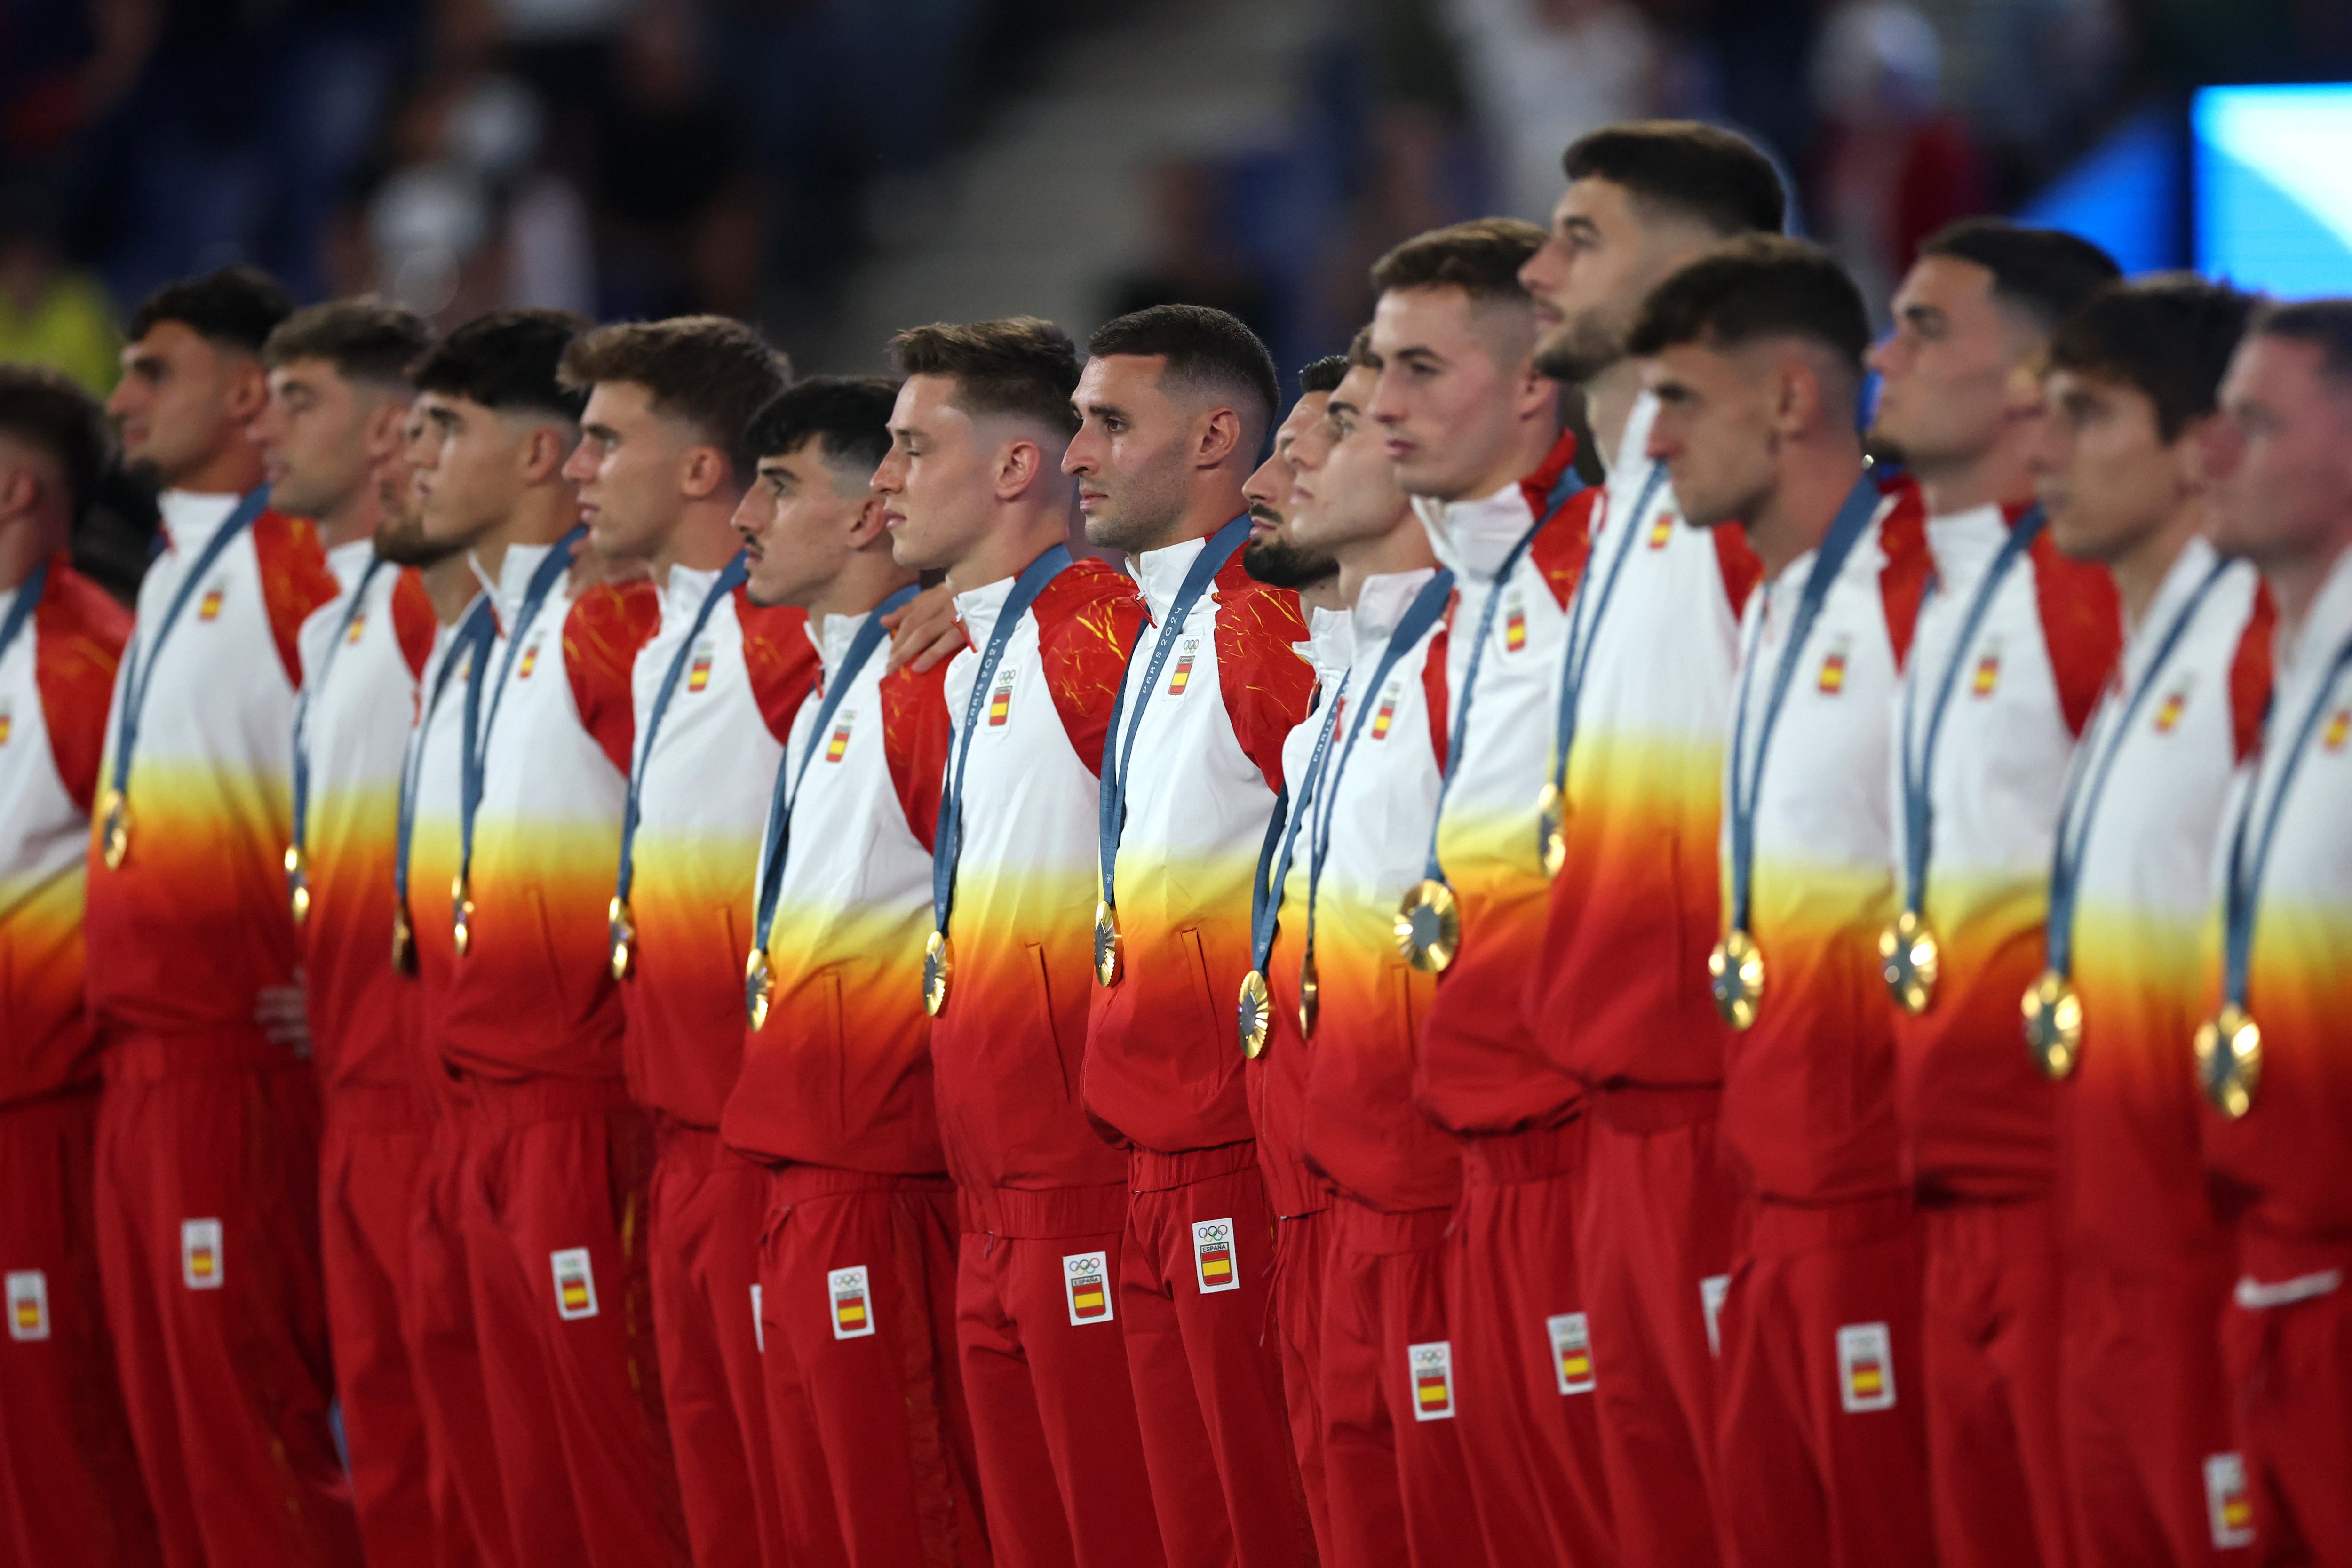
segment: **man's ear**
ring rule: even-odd
[[[1536,370],[1531,353],[1518,366],[1514,387],[1515,410],[1520,418],[1534,418],[1549,414],[1557,423],[1560,392],[1559,384]]]
[[[849,544],[852,551],[862,551],[887,542],[887,532],[885,504],[881,496],[869,494],[859,505],[850,520]]]
[[[248,424],[258,416],[267,404],[268,395],[268,373],[258,361],[239,353],[224,351],[226,371],[224,404],[231,418],[239,425]]]
[[[1220,467],[1234,455],[1243,437],[1243,423],[1237,412],[1230,408],[1219,407],[1210,411],[1196,422],[1194,445],[1197,467],[1205,468]]]
[[[1000,449],[994,494],[1000,501],[1014,500],[1026,492],[1044,468],[1046,455],[1036,441],[1025,437],[1015,437]]]
[[[391,401],[380,405],[370,414],[362,427],[362,450],[371,466],[387,461],[398,456],[404,446],[409,405],[404,402]]]
[[[559,478],[565,460],[575,442],[552,425],[540,424],[532,426],[521,444],[520,454],[522,477],[526,483],[535,485],[549,482]]]
[[[5,521],[31,512],[38,501],[42,488],[41,481],[29,467],[21,465],[0,470],[0,521]]]
[[[722,490],[731,479],[731,465],[724,453],[715,447],[704,444],[689,447],[681,460],[679,477],[680,490],[690,500],[698,500],[709,499]]]

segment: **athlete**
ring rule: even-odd
[[[658,613],[652,585],[577,583],[578,500],[562,470],[585,399],[558,382],[558,364],[581,325],[560,312],[497,312],[463,326],[437,348],[416,379],[440,448],[422,473],[422,521],[430,539],[474,537],[470,556],[488,584],[495,634],[454,694],[461,787],[452,816],[421,801],[406,879],[406,926],[419,947],[428,1018],[464,1125],[459,1226],[512,1552],[520,1563],[683,1563],[688,1557],[651,1322],[646,1213],[654,1141],[649,1118],[629,1100],[606,926],[634,732],[629,670]]]
[[[1311,363],[1300,371],[1301,395],[1274,431],[1267,457],[1244,483],[1243,491],[1251,521],[1251,537],[1243,552],[1244,565],[1255,580],[1272,587],[1292,589],[1299,594],[1301,613],[1311,619],[1314,611],[1338,608],[1330,600],[1337,576],[1336,563],[1297,550],[1287,535],[1286,510],[1296,469],[1288,456],[1298,434],[1321,417],[1329,394],[1345,374],[1349,363],[1345,355],[1329,355]]]
[[[752,603],[801,609],[824,668],[784,747],[757,858],[758,884],[736,998],[746,1028],[743,1067],[720,1123],[727,1142],[767,1167],[769,1220],[758,1244],[763,1362],[790,1562],[808,1564],[988,1563],[991,1553],[953,1331],[958,1215],[940,1142],[919,962],[930,911],[931,853],[950,734],[940,668],[885,672],[885,621],[917,596],[917,574],[895,562],[882,502],[867,484],[887,450],[897,387],[885,380],[820,377],[798,382],[764,408],[749,429],[760,477],[736,513]]]
[[[1527,1080],[1584,1098],[1586,1152],[1527,1192],[1531,1226],[1575,1215],[1575,1236],[1519,1250],[1578,1263],[1592,1370],[1591,1399],[1619,1552],[1627,1564],[1696,1568],[1716,1561],[1714,1310],[1731,1263],[1736,1196],[1717,1155],[1723,1031],[1708,1000],[1700,960],[1720,933],[1715,854],[1738,617],[1758,570],[1738,530],[1679,528],[1665,470],[1645,453],[1655,401],[1643,396],[1623,339],[1647,292],[1680,264],[1731,236],[1780,231],[1783,195],[1769,162],[1736,135],[1684,122],[1635,122],[1598,132],[1571,145],[1551,237],[1521,270],[1545,326],[1538,368],[1582,388],[1609,480],[1591,516],[1590,560],[1555,658],[1550,742],[1520,796],[1547,802],[1535,837],[1552,880],[1542,940],[1525,963]],[[1569,1303],[1529,1297],[1517,1309],[1520,1333],[1545,1330],[1548,1356],[1578,1348]],[[1485,1246],[1506,1268],[1514,1253],[1501,1237]]]
[[[271,332],[262,354],[270,398],[253,427],[276,507],[315,526],[339,591],[304,622],[299,639],[304,687],[295,710],[290,839],[284,875],[304,976],[313,1056],[323,1102],[320,1204],[326,1309],[352,1489],[363,1543],[380,1559],[433,1536],[429,1447],[401,1314],[410,1293],[407,1243],[413,1186],[430,1136],[430,1101],[424,1095],[388,944],[398,777],[418,675],[434,637],[435,615],[420,581],[378,555],[374,542],[383,512],[379,473],[399,458],[411,394],[404,374],[430,340],[424,321],[399,306],[353,300],[299,310]]]
[[[603,328],[573,341],[562,363],[565,383],[586,393],[582,440],[563,469],[577,489],[589,547],[608,562],[647,569],[660,595],[661,626],[635,657],[635,741],[608,919],[609,963],[627,1018],[625,1056],[633,1098],[651,1114],[657,1144],[647,1224],[654,1321],[688,1526],[698,1568],[775,1561],[786,1554],[760,1359],[757,1256],[768,1202],[764,1173],[721,1144],[717,1125],[742,1061],[740,954],[761,822],[784,738],[815,671],[802,612],[752,608],[746,598],[733,513],[755,477],[749,424],[789,380],[789,365],[749,328],[722,317],[698,316]]]
[[[2127,640],[2069,777],[2053,868],[2042,977],[2029,994],[2027,1044],[2044,1071],[2063,1083],[2057,1098],[2056,1228],[2063,1258],[2060,1424],[2071,1491],[2076,1561],[2086,1568],[2250,1562],[2253,1534],[2214,1331],[2232,1278],[2230,1247],[2204,1183],[2190,1047],[2204,1000],[2197,942],[2212,889],[2210,869],[2231,774],[2255,744],[2269,689],[2272,612],[2251,563],[2225,563],[2202,534],[2209,502],[2199,459],[2216,426],[2215,391],[2254,302],[2228,287],[2176,275],[2103,289],[2055,336],[2043,387],[2049,411],[2032,459],[2053,542],[2067,556],[2105,566],[2121,600]]]
[[[1100,767],[1100,900],[1084,1084],[1087,1113],[1128,1152],[1129,1197],[1120,1251],[1119,1310],[1163,1540],[1176,1563],[1298,1564],[1313,1561],[1312,1533],[1285,1423],[1279,1347],[1264,1334],[1274,1268],[1275,1219],[1255,1150],[1243,1068],[1222,998],[1237,994],[1248,969],[1247,883],[1282,785],[1282,742],[1305,712],[1314,670],[1293,648],[1307,633],[1294,595],[1255,584],[1239,558],[1251,529],[1242,489],[1265,440],[1279,394],[1265,347],[1235,318],[1204,307],[1171,304],[1120,317],[1097,331],[1072,404],[1081,422],[1060,465],[1075,479],[1089,544],[1122,551],[1145,602],[1146,622],[1129,659]]]
[[[912,329],[893,340],[902,385],[890,419],[891,447],[872,478],[900,566],[944,573],[972,647],[950,664],[943,691],[952,730],[934,847],[933,909],[923,949],[920,995],[929,1015],[942,1147],[962,1205],[956,1337],[994,1552],[1006,1563],[1153,1564],[1163,1561],[1129,1373],[1118,1291],[1127,1161],[1089,1126],[1082,1107],[1087,990],[1096,984],[1087,935],[1099,894],[1097,772],[1143,606],[1126,578],[1097,561],[1071,562],[1066,542],[1075,487],[1058,469],[1076,422],[1068,401],[1079,379],[1075,350],[1059,330],[1032,317]]]
[[[319,1082],[310,1059],[285,874],[292,723],[300,681],[299,626],[338,591],[313,528],[272,509],[251,426],[268,399],[260,348],[290,307],[277,283],[251,268],[234,268],[160,289],[133,313],[121,380],[109,401],[129,464],[161,482],[164,548],[141,586],[137,629],[118,673],[90,845],[85,924],[90,1013],[107,1057],[98,1153],[97,1233],[109,1315],[140,1453],[168,1561],[355,1564],[362,1553],[351,1495],[329,1421],[333,1389],[320,1282],[318,1200]]]
[[[1805,242],[1758,236],[1728,243],[1675,272],[1651,294],[1628,339],[1656,405],[1645,453],[1665,466],[1682,518],[1694,528],[1741,528],[1763,574],[1744,616],[1723,795],[1724,931],[1707,963],[1717,1012],[1729,1030],[1721,1115],[1724,1158],[1742,1193],[1744,1245],[1719,1316],[1717,1476],[1725,1555],[1733,1564],[1882,1564],[1933,1561],[1919,1379],[1919,1245],[1895,1121],[1893,1026],[1874,970],[1875,940],[1895,910],[1885,777],[1895,683],[1927,572],[1916,493],[1867,472],[1854,415],[1871,331],[1858,289],[1827,253]]]
[[[0,1558],[19,1563],[79,1563],[100,1568],[147,1568],[163,1561],[154,1516],[141,1478],[100,1294],[99,1257],[91,1237],[100,1064],[84,999],[86,838],[97,783],[108,695],[131,625],[129,615],[68,563],[69,535],[110,457],[110,439],[97,403],[57,371],[13,364],[0,369],[0,817],[10,828],[0,847],[0,972],[12,976],[0,1022],[0,1273],[5,1275],[6,1336],[0,1343]]]
[[[1497,218],[1432,231],[1388,253],[1372,268],[1378,297],[1369,346],[1381,370],[1369,413],[1458,594],[1448,640],[1446,779],[1423,850],[1423,874],[1401,900],[1396,938],[1414,971],[1438,976],[1420,1045],[1415,1084],[1423,1107],[1458,1143],[1464,1180],[1446,1262],[1471,1495],[1494,1552],[1537,1536],[1561,1560],[1608,1562],[1612,1531],[1587,1379],[1559,1377],[1554,1325],[1573,1325],[1583,1308],[1568,1211],[1550,1202],[1583,1142],[1574,1083],[1533,1058],[1514,1007],[1496,1004],[1523,989],[1539,926],[1543,886],[1534,810],[1567,601],[1584,554],[1589,505],[1570,468],[1576,443],[1560,426],[1558,385],[1533,364],[1538,328],[1532,300],[1516,276],[1544,239],[1534,225]]]
[[[2223,1346],[2262,1561],[2352,1562],[2352,1401],[2344,1348],[2352,1338],[2352,1135],[2343,1047],[2352,895],[2352,299],[2265,307],[2234,353],[2219,394],[2224,420],[2207,461],[2213,545],[2258,567],[2275,607],[2276,690],[2256,757],[2242,775],[2221,818],[2217,855],[2216,961],[2206,965],[2208,1016],[2194,1040],[2206,1159],[2236,1237],[2239,1278],[2222,1321]]]
[[[2059,1268],[2052,1191],[2057,1089],[2022,1047],[2019,1000],[2042,968],[2049,861],[2064,773],[2121,641],[2115,587],[2104,571],[2063,558],[2046,536],[2028,464],[2043,406],[2034,369],[2058,323],[2116,271],[2103,251],[2071,235],[1971,219],[1931,237],[1894,300],[1895,331],[1871,355],[1884,381],[1870,437],[1910,468],[1925,500],[1935,584],[1922,605],[1898,702],[1894,781],[1898,913],[1881,936],[1882,963],[1895,1007],[1898,1112],[1924,1220],[1927,1264],[1922,1368],[1937,1551],[1945,1568],[2070,1563],[2073,1553],[2059,1428]]]

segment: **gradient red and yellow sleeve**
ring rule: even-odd
[[[1295,651],[1309,636],[1294,592],[1267,589],[1248,578],[1238,551],[1217,575],[1215,631],[1218,670],[1227,713],[1243,752],[1258,767],[1270,791],[1279,791],[1283,784],[1282,751],[1288,735],[1305,713],[1315,684],[1314,668]]]
[[[1124,680],[1126,662],[1135,645],[1145,616],[1143,602],[1125,575],[1100,561],[1087,558],[1064,572],[1038,595],[1032,611],[1040,631],[1040,653],[1047,686],[1075,752],[1097,776],[1110,721]]]
[[[437,635],[437,619],[433,605],[417,569],[402,569],[395,582],[390,602],[395,637],[412,678],[421,680]]]
[[[106,733],[111,690],[132,624],[131,614],[99,586],[60,560],[53,563],[43,597],[34,613],[37,685],[58,774],[74,804],[86,813],[92,809]]]
[[[747,589],[738,586],[734,597],[745,663],[756,700],[769,731],[780,744],[787,742],[797,710],[817,683],[822,663],[807,633],[808,618],[805,610],[795,606],[761,606],[751,604]]]
[[[885,727],[886,758],[896,795],[908,828],[927,853],[934,848],[951,741],[951,724],[942,691],[949,661],[943,660],[925,673],[906,667],[884,676],[878,686]]]
[[[310,521],[288,517],[273,510],[265,510],[252,524],[252,541],[258,563],[262,593],[274,640],[291,685],[299,691],[303,680],[299,646],[300,627],[315,610],[337,597],[341,590]]]
[[[562,632],[565,664],[582,723],[625,777],[631,770],[635,724],[633,675],[635,658],[659,625],[659,595],[648,581],[637,581],[596,584],[584,589],[571,605]]]

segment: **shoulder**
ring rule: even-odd
[[[1906,665],[1919,611],[1935,569],[1926,531],[1926,503],[1917,484],[1907,475],[1897,472],[1879,481],[1883,502],[1876,526],[1879,558],[1877,581],[1896,668]]]
[[[2037,615],[2056,681],[2059,702],[2069,729],[2079,735],[2105,684],[2123,641],[2121,604],[2112,579],[2104,567],[2067,558],[2057,549],[2046,527],[2035,537],[2030,549]]]
[[[747,666],[756,684],[786,683],[814,679],[819,657],[809,636],[807,612],[796,606],[761,606],[751,604],[740,587],[733,597]]]
[[[1097,559],[1080,559],[1046,586],[1032,605],[1030,613],[1038,626],[1041,643],[1079,653],[1097,644],[1122,661],[1144,611],[1139,591],[1125,574]]]
[[[2229,672],[2234,759],[2241,763],[2254,754],[2259,747],[2273,689],[2273,643],[2276,622],[2275,606],[2267,584],[2256,581],[2248,611],[2232,652]]]
[[[1528,559],[1559,604],[1565,606],[1589,554],[1592,526],[1605,502],[1606,488],[1591,485],[1570,498],[1536,534],[1528,548]]]
[[[1307,628],[1295,591],[1275,589],[1244,577],[1237,583],[1228,584],[1227,574],[1221,574],[1212,596],[1216,609],[1214,626],[1217,651],[1221,663],[1229,660],[1243,666],[1272,662],[1275,668],[1286,670],[1291,664],[1302,664],[1297,647],[1307,639]]]
[[[308,520],[290,517],[273,509],[265,509],[251,525],[250,539],[275,613],[282,603],[293,614],[296,625],[320,605],[339,596],[341,587],[332,572],[314,525]]]
[[[659,597],[650,582],[638,579],[617,583],[598,583],[583,588],[571,602],[562,627],[566,662],[573,667],[618,671],[625,685],[635,655],[659,625]]]
[[[411,567],[399,570],[389,596],[390,611],[395,638],[413,677],[421,679],[438,632],[437,619],[433,605],[417,571]]]
[[[89,667],[110,682],[133,626],[131,613],[96,584],[60,560],[52,565],[40,603],[34,609],[34,629],[44,664]]]

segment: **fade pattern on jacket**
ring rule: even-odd
[[[955,965],[950,996],[931,1032],[945,1156],[978,1224],[994,1230],[1005,1222],[990,1209],[994,1188],[1048,1189],[1122,1183],[1128,1163],[1090,1124],[1081,1103],[1092,966],[1092,914],[1098,897],[1098,769],[1113,702],[1141,619],[1141,601],[1126,575],[1097,561],[1079,560],[1039,595],[1013,633],[981,706],[964,779],[961,858],[950,931]],[[958,744],[978,664],[1013,584],[1011,578],[955,596],[958,614],[973,646],[951,661],[943,689]]]
[[[1136,1145],[1169,1152],[1240,1142],[1253,1136],[1241,1054],[1234,1047],[1231,1003],[1249,968],[1249,884],[1283,774],[1282,744],[1306,710],[1314,673],[1293,647],[1306,634],[1294,594],[1255,584],[1235,552],[1180,627],[1163,625],[1183,578],[1207,544],[1199,539],[1136,556],[1132,567],[1149,615],[1128,668],[1120,744],[1160,638],[1176,639],[1143,714],[1127,772],[1127,822],[1115,863],[1125,971],[1118,985],[1092,987],[1085,1097],[1090,1116]]]
[[[8,826],[0,837],[0,1106],[94,1081],[99,1068],[84,1001],[86,847],[110,689],[131,621],[125,611],[60,556],[51,562],[40,601],[0,666],[0,822]],[[0,593],[0,618],[5,618],[24,587]]]
[[[819,735],[814,730],[822,698],[813,693],[796,716],[782,763],[800,776],[784,868],[767,952],[774,990],[764,1028],[743,1032],[740,954],[735,993],[744,1065],[726,1105],[720,1130],[730,1145],[755,1158],[888,1174],[928,1175],[945,1171],[930,1051],[930,1020],[921,1005],[922,952],[931,925],[931,852],[950,728],[942,691],[947,668],[884,673],[887,649],[877,649]],[[864,617],[835,615],[823,621],[821,647],[829,684]]]
[[[118,870],[104,869],[100,825],[90,831],[86,927],[89,947],[107,958],[87,971],[91,1011],[97,1027],[161,1033],[252,1028],[260,992],[293,984],[297,956],[282,860],[290,835],[291,722],[300,671],[297,638],[302,622],[338,591],[311,524],[266,510],[198,582],[154,668],[127,784],[133,826],[128,858]],[[236,509],[240,497],[170,492],[162,499],[165,546],[140,587],[137,626],[154,627],[209,541]],[[111,775],[115,727],[110,710],[99,793]],[[118,673],[111,704],[119,710],[131,662],[128,657]],[[130,653],[144,665],[135,626]]]
[[[458,959],[454,947],[449,890],[459,863],[461,779],[465,701],[470,672],[459,653],[460,666],[451,672],[438,706],[426,715],[420,699],[411,727],[424,726],[417,762],[408,892],[416,966],[404,993],[416,1072],[437,1094],[448,1091],[449,1074],[442,1048],[443,1021],[454,984]],[[436,627],[435,640],[419,678],[419,692],[428,698],[445,662],[454,655],[456,629],[472,611],[471,604],[455,623]],[[392,937],[390,915],[379,937],[388,956]]]
[[[639,1102],[692,1126],[715,1130],[742,1063],[743,963],[752,942],[752,889],[761,834],[786,733],[815,675],[816,659],[802,609],[753,607],[740,587],[717,605],[691,647],[646,761],[634,855],[632,906],[638,931],[635,973],[620,988],[626,1016],[626,1058],[632,1091]],[[642,738],[662,682],[719,573],[674,567],[660,599],[661,626],[637,654],[634,670],[634,733]]]

